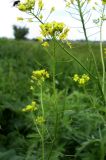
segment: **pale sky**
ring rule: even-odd
[[[35,38],[40,35],[39,27],[38,23],[32,23],[17,21],[17,17],[22,17],[27,18],[27,14],[24,13],[20,11],[16,8],[12,6],[14,1],[15,0],[0,0],[0,37],[4,37],[13,38],[13,31],[12,27],[14,24],[18,26],[24,26],[29,28],[29,33],[28,38]],[[77,21],[71,18],[71,16],[64,10],[66,10],[65,7],[64,0],[45,0],[46,4],[45,8],[49,11],[51,6],[55,6],[56,9],[54,13],[52,13],[52,14],[48,21],[52,21],[53,20],[61,22],[64,22],[69,28],[70,26],[70,31],[69,36],[68,38],[73,40],[78,39],[83,39],[83,34],[82,34],[80,29],[74,28],[75,27],[80,27],[80,23]],[[95,33],[99,31],[100,30],[96,27],[97,28],[88,29],[88,35],[90,35],[95,34],[92,36],[88,37],[93,40],[99,40],[99,36],[98,32],[96,35]],[[98,16],[95,12],[92,16],[92,20],[89,23],[87,27],[91,27],[96,25],[92,23],[93,21],[93,19],[98,18]],[[103,39],[106,40],[106,23],[105,21],[103,28]],[[94,1],[99,1],[97,0],[91,0]]]

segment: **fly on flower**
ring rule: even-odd
[[[20,0],[15,0],[17,1],[14,1],[13,5],[14,7],[18,5],[20,2]]]

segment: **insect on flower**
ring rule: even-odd
[[[20,0],[15,0],[17,1],[14,1],[13,5],[14,7],[18,5],[20,2]]]

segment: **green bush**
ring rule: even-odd
[[[15,25],[13,25],[14,35],[15,39],[19,39],[17,40],[22,39],[26,39],[26,35],[28,34],[29,30],[28,28],[24,27],[18,27]]]

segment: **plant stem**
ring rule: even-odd
[[[37,16],[31,11],[29,12],[42,24],[44,24],[42,20],[40,20],[38,16]]]
[[[81,20],[82,24],[85,37],[86,41],[88,41],[87,33],[86,30],[84,21],[83,14],[81,9],[80,0],[77,0],[79,13],[80,15]]]
[[[55,38],[53,38],[54,48],[53,55],[54,59],[53,60],[53,87],[54,97],[54,101],[56,116],[55,122],[54,135],[54,139],[56,139],[57,134],[57,130],[58,126],[57,128],[58,124],[58,111],[57,102],[56,98],[57,100],[56,95],[56,76],[55,78],[56,74],[56,53],[55,48],[56,50],[56,45]]]
[[[41,94],[40,99],[42,111],[42,115],[44,118],[44,112],[43,99],[43,93],[42,86],[41,84],[40,91],[41,89]]]
[[[56,74],[56,50],[55,52],[56,46],[56,41],[54,36],[53,39],[54,46],[53,49],[54,47],[53,54],[53,89],[54,99],[55,113],[55,118],[54,133],[54,137],[52,142],[50,151],[48,156],[48,160],[50,160],[53,150],[53,147],[55,143],[57,136],[58,122],[58,111],[57,102],[56,87],[56,76],[55,78]]]
[[[102,37],[102,32],[103,22],[102,18],[104,14],[105,7],[104,5],[101,18],[100,29],[100,52],[102,65],[102,90],[105,95],[105,66],[103,54],[103,50]]]
[[[42,144],[42,160],[44,160],[45,147],[44,144],[44,124],[42,124],[41,129],[42,134],[41,132],[42,136],[41,138]],[[42,112],[42,116],[44,119],[44,112],[43,99],[43,95],[42,84],[40,88],[41,90],[41,100],[40,98],[41,104]]]
[[[44,152],[45,154],[44,145],[44,136],[43,127],[43,123],[42,126],[42,134],[40,131],[36,123],[36,128],[41,139],[42,147],[42,160],[44,160]]]

